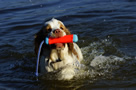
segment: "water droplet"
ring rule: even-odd
[[[40,7],[43,7],[43,5],[40,5]]]

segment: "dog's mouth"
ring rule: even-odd
[[[61,50],[65,48],[65,43],[57,43],[53,44],[54,48],[59,49],[57,50]],[[61,31],[60,33],[52,35],[50,36],[54,38],[59,38],[65,36]]]
[[[53,44],[56,46],[56,49],[64,49],[65,47],[65,43],[57,43]]]

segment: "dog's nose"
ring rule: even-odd
[[[61,32],[59,31],[61,30],[57,29],[52,32],[56,34],[59,33]]]

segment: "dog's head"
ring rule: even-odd
[[[70,34],[70,31],[66,28],[62,22],[58,20],[53,18],[54,19],[52,19],[49,21],[45,23],[46,27],[46,31],[44,32],[48,33],[48,35],[55,38],[64,36]]]
[[[42,28],[37,34],[36,32],[35,39],[35,50],[36,54],[37,54],[40,43],[45,39],[45,37],[49,36],[52,37],[56,38],[61,37],[66,35],[70,35],[71,33],[70,32],[61,21],[58,20],[53,18],[54,19],[52,19],[49,21],[45,22],[45,24]],[[73,43],[68,43],[62,44],[58,43],[60,44],[48,45],[44,45],[46,49],[47,48],[53,48],[51,47],[58,49],[56,48],[62,49],[60,48],[65,48],[65,44],[68,44],[69,50],[71,50],[72,52],[73,48]]]

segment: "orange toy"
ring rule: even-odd
[[[57,38],[47,37],[45,39],[45,43],[48,44],[62,43],[68,43],[77,42],[78,40],[78,36],[75,34],[71,34],[73,35],[66,35],[62,37]]]

